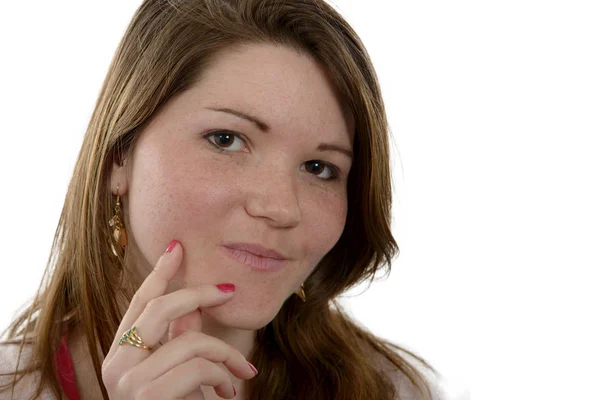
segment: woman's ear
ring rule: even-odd
[[[128,181],[129,177],[128,170],[128,164],[127,160],[123,160],[123,162],[119,163],[115,160],[112,164],[110,179],[110,183],[111,193],[115,195],[125,195],[128,191]]]

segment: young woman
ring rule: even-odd
[[[335,301],[339,294],[390,265],[397,248],[390,231],[391,190],[386,115],[374,68],[358,36],[336,11],[321,0],[147,0],[139,7],[114,57],[93,114],[67,194],[44,283],[31,306],[14,321],[0,350],[1,376],[0,398],[137,399],[385,399],[428,399],[438,396],[425,372],[432,369],[420,358],[367,332],[345,315]]]

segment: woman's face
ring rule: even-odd
[[[124,197],[125,221],[130,236],[129,251],[137,269],[146,276],[172,239],[178,239],[184,248],[183,264],[168,291],[203,284],[233,283],[237,287],[233,301],[206,311],[223,325],[245,329],[258,329],[271,321],[289,296],[293,294],[322,258],[337,242],[344,228],[347,210],[347,180],[352,160],[343,150],[352,150],[354,123],[349,112],[343,107],[323,69],[311,59],[287,48],[270,45],[250,45],[221,55],[206,72],[201,82],[173,99],[160,111],[141,135],[125,167],[113,166],[111,185],[115,195],[117,182]],[[233,248],[243,243],[257,245],[276,251],[286,258],[284,262],[261,258]],[[245,261],[258,263],[258,267],[249,266]]]

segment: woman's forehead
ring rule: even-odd
[[[202,79],[187,92],[177,105],[192,113],[205,108],[214,108],[234,110],[244,115],[253,117],[256,126],[276,131],[291,131],[316,132],[343,141],[351,147],[353,141],[354,119],[348,106],[341,99],[324,68],[310,58],[286,47],[270,45],[253,45],[221,54],[202,75]]]

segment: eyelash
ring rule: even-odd
[[[226,150],[209,139],[212,137],[214,137],[220,134],[226,134],[231,135],[237,138],[245,143],[246,142],[241,136],[241,135],[235,132],[224,130],[217,131],[213,131],[205,135],[204,134],[204,139],[208,141],[215,149],[221,153],[228,152],[235,152]],[[336,181],[340,180],[340,172],[338,168],[334,165],[320,160],[312,160],[305,162],[307,163],[316,162],[321,164],[330,169],[331,173],[331,178],[318,178],[319,180],[326,181]]]

